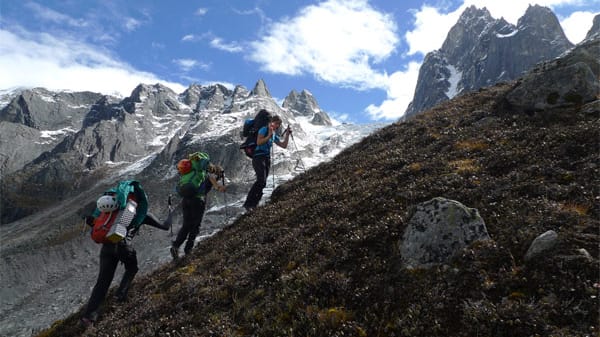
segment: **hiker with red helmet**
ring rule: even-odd
[[[180,177],[176,189],[178,193],[182,198],[183,223],[170,249],[170,253],[175,261],[179,258],[179,248],[185,241],[184,252],[187,256],[191,251],[194,245],[195,239],[199,232],[206,205],[206,195],[213,187],[221,192],[225,192],[225,186],[218,184],[217,180],[223,177],[223,170],[220,166],[210,163],[209,155],[203,152],[196,152],[183,159],[178,162],[177,167]]]

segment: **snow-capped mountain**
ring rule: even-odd
[[[284,127],[291,126],[294,134],[286,150],[275,147],[271,174],[262,202],[268,202],[272,189],[284,181],[330,158],[383,125],[354,125],[332,122],[328,115],[320,109],[315,98],[306,89],[299,94],[292,91],[281,108],[272,97],[265,83],[259,79],[252,91],[238,85],[233,90],[218,84],[208,86],[192,85],[184,92],[179,94],[164,86],[140,84],[129,97],[121,98],[86,92],[54,92],[39,88],[5,91],[0,94],[0,163],[2,171],[1,225],[2,251],[1,263],[3,286],[0,292],[0,335],[28,336],[34,326],[42,327],[74,310],[86,300],[97,272],[97,255],[99,247],[82,230],[81,216],[90,211],[101,192],[122,179],[138,179],[149,195],[150,211],[162,218],[167,215],[167,196],[173,193],[177,175],[175,164],[190,152],[207,151],[212,161],[224,166],[228,190],[226,194],[211,193],[201,235],[210,235],[229,223],[241,212],[241,204],[254,178],[251,162],[239,149],[242,140],[240,133],[244,120],[253,117],[262,107],[282,117]],[[150,271],[169,259],[167,250],[171,239],[167,233],[145,227],[136,239],[141,271]],[[174,195],[175,222],[174,231],[180,227],[179,199]],[[35,324],[22,325],[15,323],[39,316]]]
[[[440,49],[427,54],[420,69],[414,96],[405,113],[405,119],[460,94],[473,91],[503,81],[514,80],[539,62],[554,59],[574,46],[566,37],[555,14],[548,8],[535,5],[529,7],[526,12],[518,21],[516,26],[507,22],[503,18],[494,20],[486,8],[481,9],[471,6],[464,11],[456,24],[452,27]]]

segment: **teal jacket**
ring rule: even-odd
[[[127,229],[134,229],[136,230],[140,227],[146,216],[148,211],[148,201],[147,196],[139,182],[134,180],[120,181],[117,186],[106,191],[104,194],[116,194],[116,198],[120,209],[125,208],[127,201],[127,197],[130,193],[134,193],[137,202],[136,215]],[[96,209],[93,214],[94,218],[100,215],[100,210]]]

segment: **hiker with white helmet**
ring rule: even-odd
[[[81,323],[86,326],[93,324],[99,318],[99,309],[109,289],[119,262],[124,263],[125,271],[119,286],[115,294],[117,301],[122,302],[126,300],[129,289],[138,269],[136,252],[131,242],[142,224],[147,224],[167,231],[170,225],[160,223],[148,210],[148,199],[140,183],[134,180],[121,181],[116,187],[108,190],[97,200],[95,212],[85,218],[86,223],[92,227],[92,238],[95,242],[103,244],[100,251],[99,273],[96,284],[93,289],[86,308],[81,319]]]

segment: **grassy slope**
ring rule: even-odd
[[[531,115],[504,109],[502,97],[511,84],[503,84],[454,99],[409,122],[395,124],[382,129],[334,158],[279,187],[268,205],[240,218],[235,224],[199,244],[189,262],[164,266],[149,276],[136,279],[129,303],[121,306],[109,299],[98,325],[85,330],[77,325],[77,314],[60,321],[39,336],[180,336],[530,336],[578,336],[598,334],[599,233],[598,144],[600,126],[598,102],[582,107],[546,111]],[[475,244],[444,266],[426,270],[401,269],[398,245],[414,205],[438,196],[454,199],[479,210],[494,241]],[[533,239],[549,229],[559,233],[559,245],[545,256],[526,264],[522,258]],[[587,258],[577,251],[583,247],[593,258]]]

